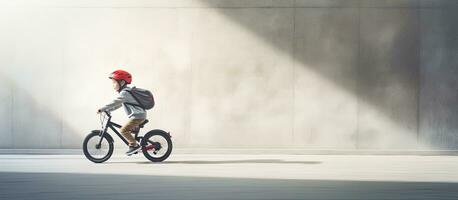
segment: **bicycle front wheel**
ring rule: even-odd
[[[99,133],[100,132],[91,132],[85,139],[83,143],[83,152],[87,159],[95,163],[102,163],[106,161],[111,157],[113,153],[114,147],[113,143],[109,140],[108,141],[107,136],[103,136],[101,143],[99,144],[101,137]]]

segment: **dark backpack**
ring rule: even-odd
[[[153,95],[149,90],[133,87],[129,90],[124,90],[130,93],[137,102],[138,104],[125,103],[131,105],[138,106],[146,110],[148,110],[154,107],[155,103]]]

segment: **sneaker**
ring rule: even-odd
[[[138,144],[134,145],[136,146],[130,146],[128,151],[125,153],[129,156],[131,156],[133,154],[137,153],[141,148],[142,147]]]

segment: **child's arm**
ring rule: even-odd
[[[120,94],[119,96],[118,94],[118,97],[108,104],[99,109],[99,110],[103,112],[103,111],[107,111],[110,112],[119,108],[120,108],[125,100],[125,96]]]

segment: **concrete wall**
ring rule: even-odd
[[[259,0],[235,1],[212,0],[135,1],[119,0],[87,1],[64,0],[0,1],[0,76],[2,83],[0,94],[0,148],[80,148],[83,137],[91,130],[99,127],[95,110],[110,100],[115,93],[106,77],[113,69],[122,68],[134,73],[134,85],[151,89],[155,94],[158,106],[148,113],[151,122],[146,128],[161,128],[171,131],[177,147],[198,147],[251,148],[264,147],[287,148],[378,149],[458,149],[457,125],[458,113],[457,99],[458,73],[458,1],[449,0]],[[125,122],[124,112],[115,112],[116,122]]]

